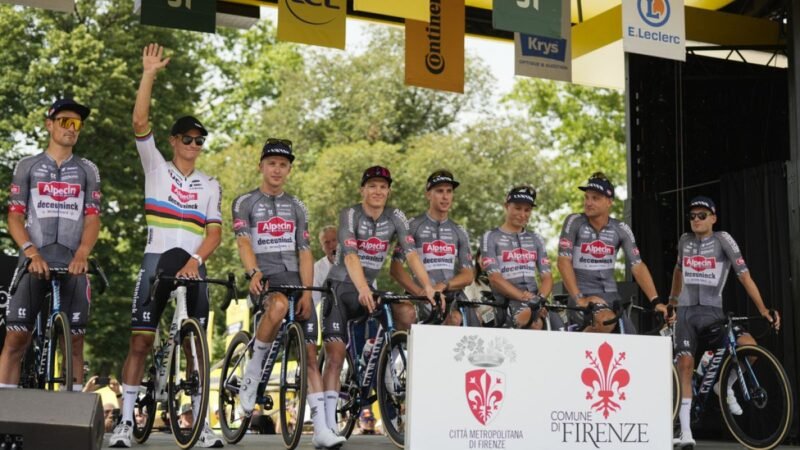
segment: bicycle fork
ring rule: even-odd
[[[54,324],[54,318],[60,313],[60,281],[54,276],[51,280],[51,293],[53,306],[51,315],[48,317],[46,328],[43,329],[41,325],[41,314],[37,318],[37,328],[45,334],[42,337],[44,344],[41,350],[44,357],[40,359],[40,366],[38,371],[45,383],[52,381],[55,373],[50,373],[49,367],[54,367],[55,361],[51,360],[55,357],[55,352],[50,351],[53,345],[58,345],[58,341],[54,344],[48,335]],[[71,389],[71,383],[68,383],[68,380],[64,380],[64,385],[69,384]],[[73,355],[64,355],[65,358],[71,358]]]

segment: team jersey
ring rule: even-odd
[[[101,198],[99,170],[90,160],[72,155],[59,166],[46,152],[22,159],[16,166],[13,174],[8,207],[9,212],[26,215],[26,227],[32,243],[38,248],[55,243],[62,245],[76,252],[82,239],[85,215],[99,215]]]
[[[300,200],[286,193],[274,196],[263,193],[259,188],[236,197],[232,207],[233,227],[236,237],[245,236],[249,238],[259,268],[265,276],[278,273],[299,271],[298,251],[310,249],[307,218],[308,214],[305,206]]]
[[[731,267],[738,276],[749,270],[748,269],[737,244],[727,232],[715,232],[710,236],[701,240],[693,233],[686,233],[681,236],[678,245],[677,268],[682,272],[683,286],[679,299],[679,306],[704,305],[722,308],[722,292]]]
[[[361,203],[341,210],[339,221],[338,240],[335,262],[330,271],[328,278],[335,281],[352,282],[344,262],[345,255],[358,254],[368,284],[372,285],[388,255],[391,241],[396,241],[406,255],[414,251],[414,239],[408,232],[408,222],[403,212],[393,207],[386,207],[378,218],[374,220],[364,212]]]
[[[426,213],[411,220],[409,224],[409,233],[414,239],[417,253],[420,257],[432,284],[444,283],[454,277],[457,271],[465,268],[472,269],[473,265],[468,235],[464,229],[448,219],[441,222],[433,219]],[[406,261],[402,246],[396,246],[393,259],[400,262]]]
[[[631,267],[642,262],[641,257],[632,232],[628,225],[613,218],[609,218],[608,222],[599,232],[592,227],[585,214],[571,214],[566,219],[561,232],[559,243],[559,256],[571,257],[573,269],[575,274],[579,290],[584,294],[596,294],[606,292],[617,292],[617,287],[614,275],[614,268],[617,253],[621,247]]]
[[[539,234],[525,230],[518,233],[508,233],[498,227],[485,233],[481,242],[481,266],[487,274],[500,273],[502,277],[520,290],[537,293],[538,287],[535,273],[537,269],[541,275],[551,272],[550,262],[547,256],[543,239]],[[504,298],[504,296],[492,288],[495,297]]]
[[[195,253],[203,240],[206,227],[221,226],[221,189],[218,181],[197,170],[185,177],[172,162],[167,162],[156,147],[153,135],[150,131],[147,135],[136,138],[136,144],[145,173],[145,211],[148,233],[145,253],[159,254],[173,248],[179,247],[191,254]]]

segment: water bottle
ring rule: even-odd
[[[705,351],[703,355],[696,370],[697,375],[702,378],[704,375],[707,367],[711,361],[713,357],[714,353],[711,351]]]
[[[375,343],[375,338],[371,338],[366,340],[365,344],[361,353],[360,361],[360,365],[362,368],[366,366],[366,364],[370,357],[373,348]]]

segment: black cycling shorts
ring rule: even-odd
[[[601,292],[599,293],[583,293],[585,297],[589,297],[594,296],[602,298],[606,302],[609,307],[614,307],[616,303],[621,307],[621,299],[618,292]],[[571,326],[577,330],[581,330],[587,326],[584,315],[580,312],[574,311],[569,311],[567,316]],[[621,316],[624,328],[624,334],[637,334],[636,329],[631,319],[626,313]],[[577,306],[576,300],[569,295],[568,306]],[[614,333],[620,333],[619,325],[614,329]]]
[[[675,355],[687,354],[694,356],[700,344],[702,350],[720,347],[724,345],[726,316],[722,308],[705,305],[695,305],[691,306],[682,306],[677,309],[677,321],[675,325],[674,346]],[[746,334],[746,330],[738,324],[734,324],[734,335],[737,339],[744,334]]]
[[[347,322],[357,320],[365,317],[368,313],[367,309],[358,302],[358,292],[353,283],[332,281],[330,286],[335,295],[327,294],[323,297],[323,307],[322,336],[324,341],[332,341],[339,340],[344,342],[348,341]]]
[[[318,320],[316,310],[312,300],[311,305],[311,316],[306,321],[298,321],[304,329],[305,341],[310,344],[316,344],[318,333]],[[302,285],[298,272],[284,272],[270,275],[264,275],[270,286],[289,285]],[[299,290],[289,292],[288,295],[295,296],[299,299],[303,292]],[[251,303],[256,305],[257,298],[251,294]],[[266,297],[265,306],[268,301],[270,297]]]

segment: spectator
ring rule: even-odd
[[[320,244],[324,252],[324,256],[314,263],[314,286],[323,286],[329,271],[333,263],[336,252],[337,242],[337,228],[332,225],[327,225],[320,231],[319,236]],[[314,307],[317,308],[321,300],[321,292],[312,292],[312,299],[314,303]]]

